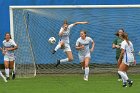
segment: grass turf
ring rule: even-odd
[[[89,80],[88,82],[83,80],[83,75],[80,74],[78,75],[73,74],[71,75],[66,74],[68,75],[52,75],[38,76],[34,78],[18,78],[14,80],[10,80],[8,83],[4,83],[4,82],[1,78],[0,81],[0,93],[140,93],[140,76],[139,74],[135,75],[129,75],[129,77],[133,79],[134,83],[135,84],[131,87],[123,88],[122,86],[122,82],[118,82],[117,80],[117,76],[113,74],[96,74],[90,75]]]

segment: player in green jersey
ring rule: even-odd
[[[122,36],[123,32],[124,34],[124,29],[119,29],[115,35],[117,36],[115,40],[113,41],[112,46],[113,49],[116,49],[116,61],[118,62],[119,57],[121,52],[121,49],[120,49],[122,41],[123,41]],[[118,73],[118,78],[119,76],[118,81],[121,81],[122,80],[120,75]],[[117,64],[119,68],[120,63],[117,63]]]

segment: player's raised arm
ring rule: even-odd
[[[74,26],[78,24],[88,24],[88,22],[84,21],[86,22],[77,22],[73,23]]]

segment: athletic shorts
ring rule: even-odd
[[[65,43],[64,46],[63,50],[65,51],[63,52],[71,51],[70,45],[67,43]]]
[[[133,54],[129,55],[128,54],[126,58],[123,58],[122,62],[127,65],[130,66],[128,65],[133,65],[135,60]]]
[[[84,62],[85,58],[91,58],[90,53],[89,51],[88,53],[80,55],[81,54],[78,54],[79,58],[80,63],[81,62]]]
[[[4,61],[14,61],[15,60],[15,56],[13,55],[4,55]]]
[[[134,64],[134,62],[126,62],[122,61],[123,63],[129,66],[135,65]]]

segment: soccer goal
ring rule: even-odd
[[[140,43],[136,43],[140,41],[140,31],[139,33],[140,27],[140,5],[65,5],[61,6],[57,5],[58,6],[10,6],[10,27],[12,37],[19,46],[15,53],[16,57],[15,63],[16,62],[15,68],[16,72],[19,77],[32,77],[36,76],[36,73],[44,74],[45,73],[82,73],[78,58],[77,52],[75,48],[75,43],[79,36],[80,36],[79,31],[83,29],[87,31],[87,35],[94,39],[95,43],[95,50],[91,55],[90,68],[92,69],[90,73],[93,73],[96,69],[95,64],[100,64],[99,66],[103,64],[116,64],[115,55],[115,50],[112,49],[112,43],[115,38],[115,33],[119,28],[123,28],[128,34],[130,38],[134,45],[135,51],[140,50]],[[58,43],[59,39],[58,33],[62,25],[64,20],[67,20],[69,24],[79,21],[87,21],[90,23],[86,25],[78,25],[72,28],[70,38],[70,45],[73,53],[74,59],[72,63],[62,64],[56,68],[54,67],[57,59],[61,59],[67,56],[60,50],[54,55],[51,54],[51,50],[55,47],[57,43],[53,44],[48,43],[48,39],[51,37],[55,37]],[[103,72],[107,69],[103,69],[108,65],[105,65],[100,67]],[[137,62],[140,62],[140,58],[136,55]],[[108,71],[111,71],[115,67],[111,67],[112,69]]]

